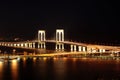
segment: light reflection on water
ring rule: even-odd
[[[0,62],[0,80],[2,80],[2,79],[3,73],[2,75],[3,71],[3,62]]]
[[[65,75],[66,71],[66,67],[67,69],[66,62],[66,58],[55,58],[53,59],[54,63],[54,68],[53,66],[54,70],[55,78],[57,80],[64,80],[66,73]]]
[[[51,80],[49,79],[56,80],[75,80],[82,79],[80,80],[90,79],[94,80],[103,79],[116,79],[120,78],[120,61],[116,60],[105,60],[93,58],[65,58],[67,57],[61,58],[57,58],[39,57],[23,57],[18,61],[19,60],[15,60],[8,62],[0,62],[0,80],[4,79],[11,80],[18,80],[20,78],[24,80],[28,80],[26,79],[33,80]]]
[[[18,80],[18,76],[19,70],[18,71],[19,66],[18,65],[18,61],[16,60],[12,60],[11,63],[11,70],[12,80]]]

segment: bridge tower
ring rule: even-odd
[[[56,32],[56,51],[59,51],[57,50],[62,51],[60,50],[64,51],[64,44],[61,42],[64,42],[64,30],[62,29],[57,29]]]
[[[45,47],[45,39],[46,41],[45,34],[45,30],[39,30],[38,33],[38,48],[43,49],[45,49],[46,45]]]

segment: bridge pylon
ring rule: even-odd
[[[64,51],[64,44],[61,42],[64,42],[64,30],[62,29],[57,29],[56,32],[56,48],[55,46],[56,51]]]
[[[45,42],[46,39],[45,34],[45,30],[39,30],[38,33],[38,48],[43,49],[47,48],[46,47]]]

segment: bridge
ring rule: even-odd
[[[86,53],[119,53],[120,51],[120,47],[118,46],[110,46],[100,45],[96,45],[84,43],[70,41],[66,41],[64,38],[64,29],[56,29],[56,39],[54,40],[46,40],[46,35],[45,30],[38,30],[38,39],[36,40],[27,41],[15,42],[17,41],[11,42],[0,42],[0,46],[10,47],[17,48],[32,49],[37,49],[44,50],[51,49],[57,52],[57,51],[68,52],[78,52],[83,53],[81,52]]]

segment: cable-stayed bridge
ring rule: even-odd
[[[64,39],[64,30],[62,29],[57,29],[56,32],[56,39],[54,40],[46,40],[46,35],[45,30],[39,30],[38,33],[38,39],[36,40],[26,41],[18,42],[14,41],[16,42],[0,42],[0,46],[12,47],[17,48],[33,49],[45,49],[43,50],[51,49],[55,51],[75,52],[79,52],[94,53],[109,53],[107,52],[114,53],[119,53],[120,51],[120,47],[118,46],[113,46],[97,45],[89,44],[77,42],[67,41]]]

